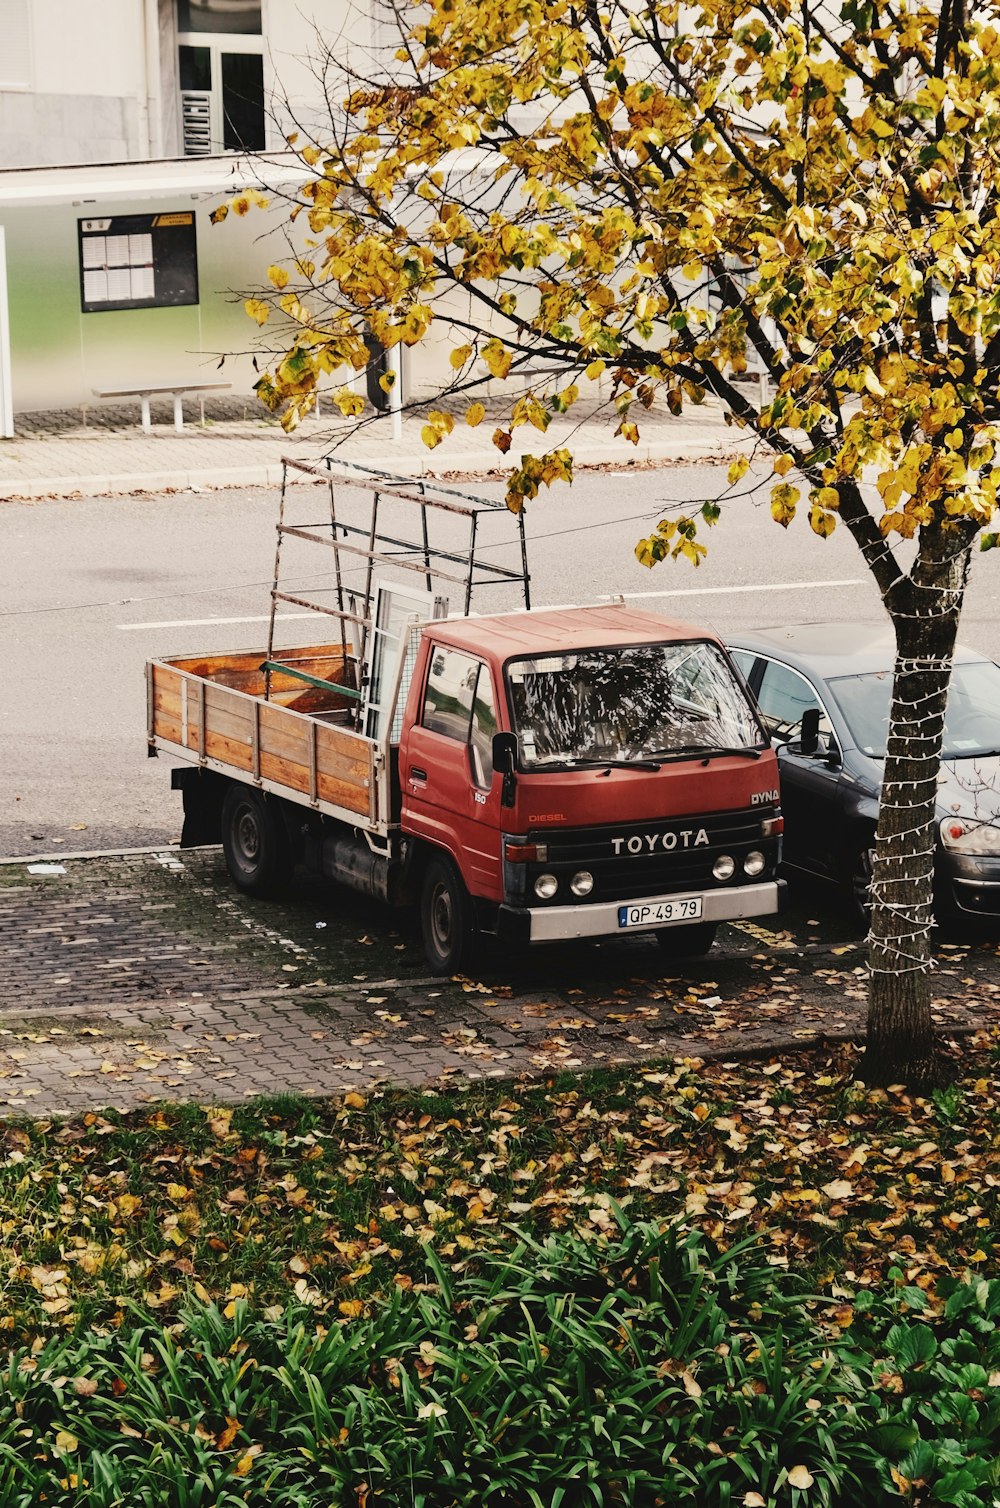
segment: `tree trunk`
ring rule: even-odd
[[[889,591],[886,603],[895,629],[897,654],[872,882],[872,910],[869,943],[870,986],[866,1052],[859,1074],[868,1084],[904,1083],[912,1087],[926,1086],[941,1077],[930,1007],[931,929],[933,922],[933,878],[937,833],[938,775],[949,681],[969,558],[969,541],[963,532],[954,527],[921,529],[917,557],[910,574]]]

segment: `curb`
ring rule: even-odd
[[[51,498],[75,498],[214,489],[280,485],[282,470],[280,462],[254,466],[234,467],[205,467],[157,472],[109,473],[24,479],[0,479],[0,501],[34,501]],[[670,462],[716,462],[745,448],[749,438],[735,434],[686,439],[654,440],[623,448],[621,442],[585,443],[572,451],[577,469],[607,465],[664,465]],[[510,463],[499,452],[486,450],[449,455],[423,451],[388,456],[394,471],[417,476],[431,476],[465,474],[482,476],[505,471]],[[293,480],[304,485],[316,480],[297,476]],[[388,462],[383,454],[381,464]]]

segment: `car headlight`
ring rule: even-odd
[[[535,881],[534,886],[535,893],[542,899],[548,899],[556,894],[558,887],[558,881],[556,876],[549,873],[541,874]]]
[[[1000,855],[1000,827],[974,819],[950,815],[941,821],[939,830],[942,843],[946,850],[969,854]]]

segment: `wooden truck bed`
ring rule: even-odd
[[[149,746],[262,788],[342,820],[384,831],[390,815],[380,807],[378,774],[384,765],[380,745],[348,726],[357,703],[336,688],[338,682],[348,683],[341,646],[320,645],[282,651],[281,660],[330,685],[329,691],[275,669],[270,674],[270,698],[265,700],[264,650],[156,660],[147,664],[148,742]]]

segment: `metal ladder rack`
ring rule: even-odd
[[[373,622],[372,611],[377,565],[422,575],[429,593],[443,583],[461,587],[464,613],[469,614],[474,592],[492,586],[518,584],[525,609],[531,608],[523,509],[515,515],[503,503],[452,488],[329,457],[313,463],[286,457],[283,461],[266,660],[261,667],[265,678],[265,700],[270,700],[271,674],[281,672],[314,687],[331,688],[333,684],[296,668],[294,656],[276,656],[274,642],[278,603],[286,603],[336,619],[344,667],[354,665],[355,685],[337,683],[333,689],[360,705],[365,691],[361,682]],[[281,589],[282,547],[288,537],[333,549],[333,583],[334,605]],[[313,477],[327,484],[329,516],[319,522],[291,523],[286,519],[291,471]],[[519,570],[484,558],[480,522],[483,515],[507,516],[515,526],[515,539],[519,549]],[[414,505],[419,515],[419,535],[413,539],[380,529],[380,506],[390,500]],[[431,520],[443,517],[468,519],[468,538],[464,548],[432,541]],[[365,570],[363,586],[348,587],[344,578],[348,567],[361,564]],[[368,499],[357,513],[357,497]]]

